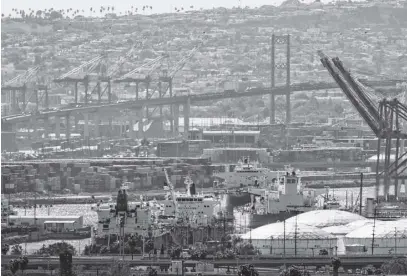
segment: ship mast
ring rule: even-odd
[[[191,196],[191,192],[190,190],[191,186],[193,183],[192,178],[191,180],[190,174],[188,174],[185,179],[184,184],[186,185],[187,193],[188,196]]]

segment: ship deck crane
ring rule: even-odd
[[[175,212],[174,217],[175,215],[175,220],[178,221],[178,205],[176,201],[176,197],[174,187],[168,175],[167,169],[165,168],[164,167],[165,178],[166,176],[166,181],[168,185],[171,195],[174,206]]]
[[[99,65],[106,61],[106,55],[103,54],[96,57],[87,62],[86,62],[66,73],[54,80],[54,82],[59,83],[64,83],[73,82],[75,86],[74,96],[75,98],[75,104],[78,104],[78,83],[83,83],[85,90],[84,103],[88,105],[89,95],[89,82],[94,79],[89,75],[94,72],[97,67],[101,68]]]
[[[377,158],[376,183],[376,197],[378,200],[380,179],[383,177],[385,190],[385,196],[388,201],[389,197],[389,190],[390,178],[394,178],[395,182],[395,196],[397,199],[398,185],[398,180],[402,171],[404,171],[407,163],[407,152],[401,153],[399,151],[401,139],[407,139],[407,133],[400,128],[401,121],[407,121],[407,106],[401,102],[396,98],[392,100],[382,99],[378,104],[372,100],[360,82],[353,77],[348,70],[346,70],[339,58],[330,58],[321,51],[318,51],[322,63],[347,97],[354,107],[373,131],[378,139]],[[381,144],[382,140],[385,140],[384,161],[384,170],[380,174]],[[392,144],[393,139],[396,139],[395,161],[390,163]]]
[[[40,70],[40,66],[36,66],[36,67],[28,69],[28,70],[21,74],[8,81],[1,86],[2,93],[11,92],[11,101],[12,113],[18,112],[19,106],[18,107],[19,98],[17,94],[20,91],[20,95],[22,104],[21,110],[24,112],[27,106],[28,101],[31,96],[27,97],[27,84],[32,81],[37,74]]]

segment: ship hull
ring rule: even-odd
[[[281,222],[296,215],[301,212],[279,212],[281,213],[271,214],[272,213],[266,214],[253,214],[251,215],[250,226],[252,228],[256,228],[267,224],[274,223],[278,222],[279,220]]]
[[[241,206],[251,202],[250,194],[247,192],[234,192],[228,194],[228,204],[234,207]]]

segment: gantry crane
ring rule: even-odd
[[[156,69],[160,66],[164,59],[169,58],[168,54],[162,54],[156,58],[151,60],[137,68],[127,73],[121,77],[114,80],[115,83],[129,83],[136,82],[136,100],[140,99],[139,98],[139,84],[143,82],[146,86],[146,93],[147,97],[150,84],[152,80],[151,75]]]
[[[134,45],[129,49],[125,55],[120,57],[118,61],[113,66],[109,67],[106,75],[100,77],[95,88],[90,94],[94,94],[96,89],[96,92],[98,96],[98,103],[102,103],[102,98],[106,91],[108,92],[108,103],[111,103],[112,101],[111,85],[111,81],[118,75],[124,63],[130,60],[134,53],[137,48],[138,45],[142,45],[141,41],[139,44]],[[101,86],[102,82],[107,84],[103,91]]]
[[[159,78],[158,89],[160,98],[164,97],[169,91],[169,97],[173,97],[173,79],[178,72],[183,69],[186,63],[190,60],[203,44],[205,40],[201,40],[190,52],[179,61],[175,65],[170,71],[166,70],[162,70],[162,74]],[[171,120],[170,118],[171,131],[173,131],[174,125],[174,120],[173,122],[174,116],[173,108],[171,105],[170,110],[170,114]],[[163,92],[162,87],[162,83],[168,83],[168,87]],[[160,106],[160,119],[163,115],[162,106]],[[152,114],[147,114],[149,118],[155,111],[157,107],[150,113]],[[151,94],[150,98],[153,96]]]
[[[398,187],[398,181],[401,177],[401,175],[407,168],[407,152],[400,152],[400,140],[407,139],[407,132],[401,128],[402,121],[407,122],[407,105],[400,102],[397,98],[390,100],[385,99],[380,100],[378,104],[372,100],[372,98],[361,83],[351,76],[350,72],[346,70],[339,58],[330,58],[321,51],[318,51],[322,63],[327,70],[355,108],[372,130],[378,139],[376,181],[376,198],[379,199],[379,185],[381,177],[384,181],[385,195],[387,201],[389,198],[389,191],[390,179],[393,178],[395,185],[395,196],[397,199]],[[384,169],[380,173],[381,146],[383,140],[385,141],[384,158]],[[390,161],[392,150],[392,143],[395,138],[396,141],[395,156],[393,164]]]
[[[22,103],[21,110],[23,113],[26,108],[29,97],[27,97],[27,84],[33,80],[37,75],[40,70],[40,65],[30,69],[10,80],[4,83],[1,88],[2,93],[11,92],[11,105],[12,113],[18,112],[20,99]],[[20,92],[20,95],[17,93]]]
[[[53,81],[59,83],[64,83],[73,82],[75,86],[74,94],[75,100],[75,104],[78,104],[78,83],[83,83],[85,90],[84,104],[88,104],[89,98],[89,87],[90,81],[94,80],[98,81],[99,75],[103,75],[103,72],[98,72],[98,76],[95,78],[89,75],[94,72],[96,68],[101,69],[101,64],[106,62],[106,55],[102,54],[81,65],[62,75],[58,78]]]

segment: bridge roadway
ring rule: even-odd
[[[254,258],[242,258],[229,260],[227,259],[214,260],[208,259],[202,261],[214,264],[215,267],[237,266],[238,265],[250,263],[257,267],[280,267],[283,265],[288,265],[323,266],[331,264],[331,257],[327,256],[292,256],[288,257],[270,256],[265,255]],[[156,259],[144,259],[138,256],[132,260],[130,255],[124,257],[118,256],[99,256],[73,257],[73,265],[78,265],[101,266],[109,265],[115,260],[122,260],[133,266],[143,266],[150,265],[171,266],[171,260],[162,258]],[[369,265],[379,266],[385,262],[393,259],[396,255],[354,255],[352,256],[339,256],[343,267],[347,268],[354,267],[363,267]],[[46,267],[50,265],[54,267],[59,266],[59,257],[40,257],[33,255],[28,257],[30,267]],[[1,260],[2,266],[8,264],[10,260],[17,257],[7,255],[9,256],[1,256]],[[187,260],[183,263],[187,267],[195,266],[198,261]],[[398,254],[397,258],[407,258],[407,255]]]
[[[284,95],[288,89],[284,86],[283,87],[267,88],[254,88],[241,93],[227,92],[209,93],[186,96],[179,96],[147,99],[134,101],[130,101],[110,104],[90,105],[73,108],[67,108],[59,110],[49,111],[43,111],[38,114],[29,114],[13,115],[2,117],[2,123],[14,123],[27,122],[34,116],[36,120],[56,116],[63,117],[77,112],[86,113],[92,113],[102,111],[115,109],[138,108],[145,106],[156,106],[174,104],[186,104],[189,97],[191,104],[202,101],[217,100],[229,98],[234,98],[254,96],[264,95],[272,93],[276,95]],[[290,88],[291,92],[309,91],[316,90],[333,89],[339,86],[335,83],[322,83],[317,83],[293,84]],[[360,80],[365,86],[384,87],[395,87],[399,80],[381,81],[376,81]]]

